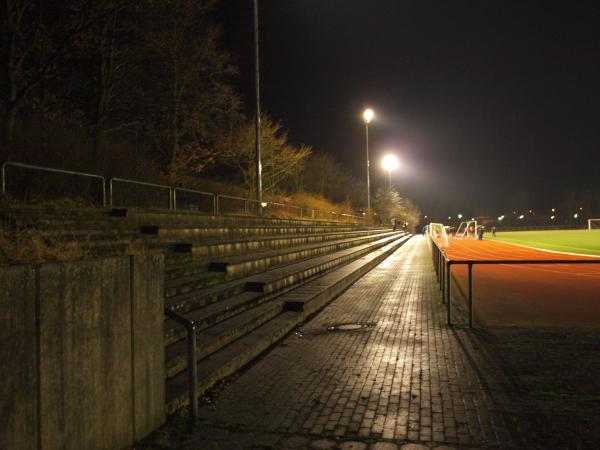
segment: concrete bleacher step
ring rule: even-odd
[[[171,296],[167,295],[165,301],[165,306],[182,314],[206,305],[211,304],[240,293],[244,291],[248,291],[268,293],[283,289],[294,284],[352,259],[386,244],[403,233],[398,233],[375,241],[341,250],[311,259],[297,262],[273,269],[263,273],[242,278],[210,287],[191,291],[181,294]]]
[[[184,276],[165,280],[165,297],[172,297],[192,291],[206,288],[226,281],[226,274],[221,272],[209,271],[200,271]]]
[[[405,236],[395,239],[347,264],[343,265],[276,298],[278,304],[296,305],[276,315],[240,337],[223,346],[215,345],[214,350],[204,357],[198,355],[198,392],[202,394],[221,379],[237,371],[270,347],[308,317],[316,312],[341,293],[353,283],[406,242],[411,236]],[[187,373],[183,370],[187,363],[178,358],[171,363],[171,376],[166,385],[167,413],[172,413],[188,402],[187,393]]]
[[[283,311],[283,306],[281,300],[275,299],[248,310],[247,310],[209,328],[197,332],[197,342],[201,343],[197,350],[197,359],[199,360],[211,354],[251,331],[260,325],[271,319]],[[187,344],[185,340],[180,340],[165,348],[166,374],[166,378],[172,378],[187,368]]]
[[[281,250],[268,251],[217,260],[209,263],[208,271],[225,272],[229,278],[265,271],[271,266],[286,264],[347,248],[395,234],[391,232],[374,235],[370,235],[350,238],[332,241],[327,241],[314,244],[287,247]]]
[[[258,304],[267,300],[271,294],[279,292],[319,275],[324,272],[386,245],[405,235],[397,232],[382,239],[324,255],[319,257],[294,263],[262,273],[202,289],[192,291],[166,298],[165,306],[195,321],[198,327],[202,328],[222,321]],[[167,346],[185,337],[185,333],[174,320],[165,320],[165,341]]]
[[[212,238],[222,238],[237,239],[245,237],[260,236],[283,236],[309,234],[320,234],[358,230],[356,226],[337,225],[337,226],[332,225],[324,226],[314,223],[310,225],[298,226],[294,225],[264,226],[206,227],[182,225],[165,225],[159,226],[157,232],[151,235],[158,237],[161,240],[167,242],[182,241]],[[149,229],[154,225],[148,225]]]
[[[312,234],[279,235],[275,236],[254,236],[231,239],[203,239],[199,241],[189,241],[189,252],[193,253],[194,259],[235,256],[246,253],[270,249],[274,250],[276,249],[341,239],[357,237],[376,234],[385,232],[389,230],[362,230],[342,231]]]
[[[250,253],[262,252],[298,246],[315,244],[323,242],[377,235],[385,233],[390,230],[376,230],[341,232],[311,235],[269,236],[252,237],[234,240],[228,239],[221,239],[189,243],[186,248],[183,243],[179,245],[179,251],[172,250],[166,254],[166,262],[167,278],[173,278],[207,270],[208,263],[214,261],[214,258],[222,258],[242,255]],[[191,266],[197,266],[195,271]]]

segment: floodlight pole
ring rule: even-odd
[[[260,215],[262,215],[262,176],[261,153],[261,119],[260,96],[260,81],[259,58],[259,35],[258,0],[254,0],[254,44],[255,66],[255,97],[256,101],[255,120],[255,154],[256,176],[256,196]]]
[[[389,189],[391,192],[392,188],[392,170],[390,169],[388,169],[389,179]]]
[[[370,221],[371,217],[370,193],[370,172],[369,149],[369,136],[368,129],[369,121],[365,120],[366,145],[366,164],[367,186],[367,211]]]

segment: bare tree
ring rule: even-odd
[[[297,148],[288,143],[287,133],[280,123],[274,122],[266,115],[261,118],[261,147],[263,171],[263,188],[265,192],[276,192],[280,190],[284,181],[293,177],[295,173],[301,171],[306,160],[311,153],[310,147],[302,145]],[[242,177],[244,185],[251,193],[255,187],[254,150],[254,128],[253,121],[248,121],[235,129],[229,141],[219,152],[224,163],[237,169]]]

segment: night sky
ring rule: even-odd
[[[405,166],[393,176],[399,190],[415,200],[425,214],[499,214],[513,208],[550,208],[567,190],[600,187],[600,9],[580,2],[513,1],[460,1],[444,2],[385,0],[260,0],[262,108],[289,128],[291,142],[311,145],[315,151],[331,153],[355,176],[365,179],[364,125],[360,116],[366,105],[375,109],[376,119],[370,124],[372,179],[386,180],[379,160],[386,149],[395,149]],[[218,17],[223,26],[223,45],[237,56],[240,71],[239,90],[250,114],[253,107],[252,24],[252,0],[229,0],[220,2]]]

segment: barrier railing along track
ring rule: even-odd
[[[473,267],[476,265],[517,265],[548,264],[552,265],[561,264],[573,264],[577,265],[584,264],[600,264],[600,259],[582,259],[578,260],[568,259],[526,259],[482,260],[451,260],[443,250],[434,240],[430,238],[431,244],[433,262],[442,295],[442,303],[446,303],[447,324],[452,326],[451,315],[451,267],[455,265],[468,265],[468,292],[467,296],[468,308],[468,323],[469,327],[473,327],[474,308],[473,285]]]

